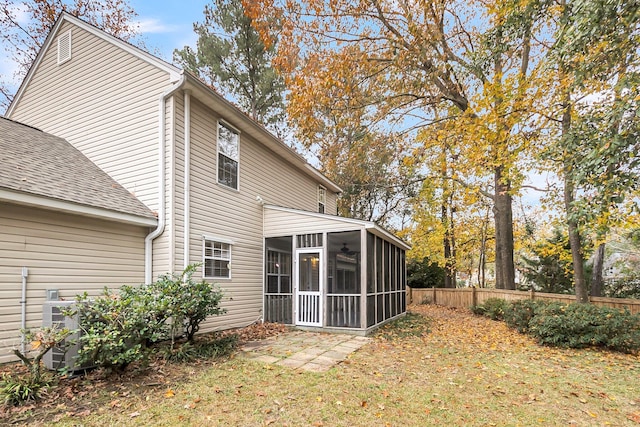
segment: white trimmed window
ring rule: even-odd
[[[318,212],[321,213],[325,213],[326,201],[326,189],[322,186],[318,186]]]
[[[218,127],[217,143],[218,157],[217,179],[219,183],[228,187],[238,190],[239,151],[239,133],[223,123],[219,122]]]
[[[204,238],[204,252],[203,256],[204,268],[204,278],[221,279],[231,279],[231,243],[218,241],[212,239]]]

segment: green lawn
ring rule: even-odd
[[[459,426],[602,425],[631,426],[640,425],[640,357],[590,350],[563,350],[540,347],[526,337],[509,330],[504,324],[471,315],[468,311],[429,306],[416,306],[411,309],[417,313],[388,328],[344,363],[325,373],[302,372],[235,358],[215,363],[155,366],[143,375],[110,382],[77,384],[71,394],[56,404],[22,413],[22,421],[31,425],[40,423],[64,425],[102,425],[321,426],[408,426],[453,425]],[[78,394],[77,390],[87,390],[85,395]]]

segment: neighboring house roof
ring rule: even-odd
[[[63,12],[50,32],[35,60],[17,92],[6,113],[9,117],[19,101],[22,93],[28,85],[43,56],[53,42],[55,35],[64,22],[67,21],[119,47],[135,56],[168,73],[170,83],[174,83],[183,78],[184,89],[192,89],[195,97],[221,115],[227,121],[235,127],[251,136],[299,169],[332,191],[338,193],[343,192],[340,187],[307,162],[305,158],[269,131],[260,123],[249,116],[213,89],[194,76],[171,64],[82,20],[66,12]]]
[[[157,221],[153,213],[139,200],[65,140],[32,127],[1,117],[0,118],[0,199],[10,201],[75,212],[143,225],[153,226]]]

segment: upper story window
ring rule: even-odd
[[[224,242],[206,238],[204,240],[204,252],[203,256],[204,266],[204,278],[223,279],[231,279],[231,270],[230,266],[231,262],[231,244],[228,242]]]
[[[218,139],[217,143],[218,155],[218,183],[222,184],[229,187],[238,190],[239,152],[239,133],[223,123],[218,122]]]
[[[321,213],[325,213],[326,201],[326,190],[323,186],[318,186],[318,212]]]

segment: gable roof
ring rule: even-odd
[[[0,118],[0,199],[51,208],[105,217],[125,222],[151,226],[155,225],[157,220],[149,208],[65,140],[32,127],[1,117]]]
[[[65,22],[69,22],[98,37],[115,45],[163,71],[168,73],[170,81],[174,82],[178,80],[181,73],[181,69],[137,47],[100,29],[89,23],[64,11],[60,15],[48,34],[34,61],[28,71],[5,113],[7,117],[10,117],[13,110],[16,106],[22,94],[30,82],[48,50],[54,45],[55,37],[59,30]]]
[[[341,193],[342,189],[318,170],[307,162],[304,157],[269,131],[260,123],[250,117],[240,109],[198,78],[179,68],[125,41],[107,33],[91,24],[66,12],[62,12],[47,37],[37,57],[22,83],[8,109],[6,114],[9,118],[13,110],[19,101],[22,93],[28,85],[45,53],[53,44],[56,34],[64,22],[69,22],[108,42],[113,44],[144,61],[168,73],[169,81],[172,85],[179,80],[184,80],[184,89],[191,89],[195,97],[221,115],[223,119],[268,148],[297,168],[333,192]]]

